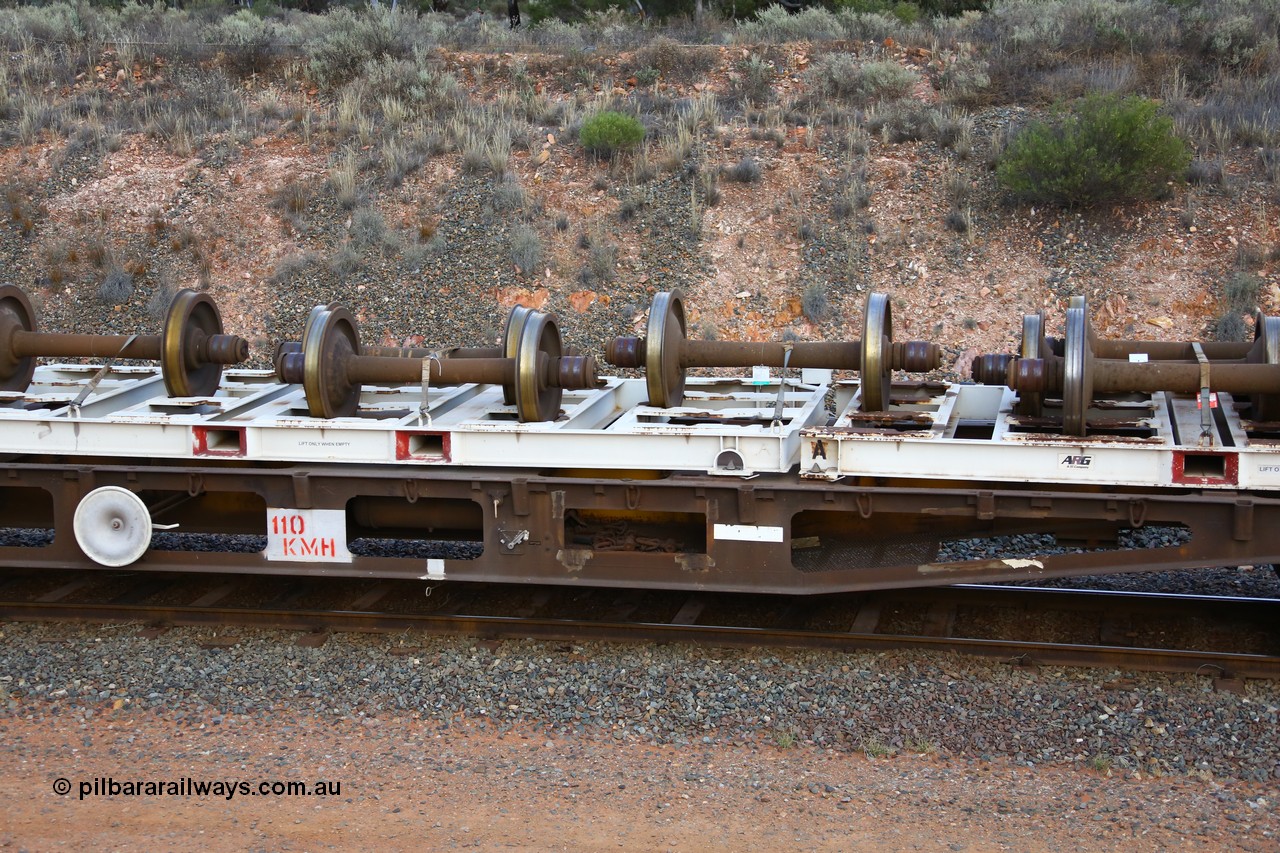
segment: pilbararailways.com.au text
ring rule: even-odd
[[[231,779],[219,780],[199,780],[184,776],[176,780],[132,779],[117,780],[113,777],[95,777],[90,780],[79,780],[76,786],[80,801],[88,797],[133,796],[202,797],[219,797],[229,801],[238,796],[328,797],[341,795],[342,782],[323,780],[309,783],[304,781],[266,781],[254,782]],[[65,796],[72,791],[72,782],[64,777],[60,777],[53,782],[54,793]]]

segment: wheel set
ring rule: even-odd
[[[362,346],[356,322],[348,310],[336,304],[315,307],[308,316],[301,342],[281,345],[276,354],[276,373],[284,383],[302,384],[310,415],[320,418],[352,417],[357,413],[363,383],[403,384],[421,382],[428,385],[451,386],[472,383],[501,385],[506,403],[514,406],[520,422],[551,421],[558,416],[564,391],[599,387],[595,358],[565,353],[557,323],[553,315],[518,306],[508,315],[501,347],[458,348],[441,352]]]
[[[1249,399],[1254,422],[1280,422],[1280,318],[1256,312],[1254,342],[1161,342],[1099,339],[1093,330],[1084,296],[1070,299],[1063,340],[1044,337],[1044,314],[1025,315],[1020,354],[987,354],[975,359],[971,375],[978,384],[1003,384],[1019,393],[1017,414],[1041,419],[1047,416],[1046,398],[1061,400],[1062,433],[1081,437],[1089,434],[1088,414],[1097,394],[1155,393],[1161,391],[1186,394],[1222,392]]]
[[[237,336],[223,334],[221,317],[212,298],[184,288],[172,300],[159,335],[109,335],[46,333],[36,331],[35,313],[26,294],[16,286],[3,284],[0,288],[0,391],[23,392],[30,385],[38,358],[80,358],[139,359],[159,361],[167,393],[175,397],[208,396],[217,391],[224,365],[241,363],[248,358],[248,341]]]
[[[608,344],[606,362],[621,368],[644,368],[650,405],[667,408],[681,405],[688,367],[751,367],[759,365],[781,368],[821,368],[859,371],[861,378],[861,411],[887,411],[891,376],[894,369],[920,373],[935,369],[941,364],[941,349],[937,344],[921,341],[893,342],[892,337],[892,313],[887,295],[876,293],[869,295],[864,313],[862,340],[849,342],[772,342],[694,341],[688,339],[682,293],[677,291],[657,293],[651,306],[645,337],[616,337]]]

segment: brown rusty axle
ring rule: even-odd
[[[108,358],[160,360],[164,354],[160,335],[100,335],[69,333],[48,333],[15,331],[10,338],[12,355],[17,358],[32,357],[61,358]],[[236,364],[248,359],[248,341],[237,336],[224,334],[205,335],[196,331],[187,342],[186,358],[190,363]]]
[[[1168,361],[1133,362],[1096,360],[1093,364],[1092,387],[1096,393],[1154,393],[1162,391],[1177,393],[1197,393],[1202,387],[1202,373],[1199,364]],[[1268,394],[1280,392],[1280,365],[1252,364],[1237,362],[1211,362],[1208,374],[1209,389],[1234,394]],[[1044,359],[1015,359],[1009,364],[1004,383],[1013,390],[1037,393],[1058,394],[1064,390],[1065,360],[1059,357]]]
[[[1062,397],[1063,433],[1084,436],[1088,430],[1087,415],[1095,394],[1170,392],[1188,394],[1221,391],[1250,402],[1253,421],[1280,420],[1280,318],[1255,315],[1255,342],[1178,342],[1102,341],[1094,334],[1083,297],[1073,297],[1067,312],[1066,335],[1061,342],[1043,336],[1043,315],[1024,316],[1022,348],[1019,355],[997,354],[979,356],[973,363],[972,377],[981,384],[1003,384],[1019,392],[1018,415],[1042,416],[1043,394]]]
[[[1103,359],[1128,359],[1132,355],[1145,355],[1149,361],[1185,361],[1196,364],[1195,344],[1191,342],[1128,340],[1109,340],[1093,337],[1090,342],[1094,356]],[[1252,344],[1248,342],[1205,341],[1198,344],[1205,356],[1213,361],[1243,359],[1249,354]],[[1063,355],[1062,342],[1055,339],[1050,339],[1055,345],[1055,354]]]
[[[404,384],[422,381],[424,362],[428,365],[429,383],[444,386],[473,383],[499,385],[514,382],[516,359],[496,357],[450,358],[384,356],[366,352],[360,355],[352,355],[341,359],[341,366],[347,379],[355,383]],[[599,386],[595,359],[589,356],[571,356],[549,357],[544,355],[538,359],[536,381],[552,387],[567,389],[585,389]],[[286,383],[302,384],[305,376],[305,356],[301,353],[284,353],[277,365],[278,376]]]
[[[862,366],[860,341],[844,342],[799,342],[795,343],[730,341],[698,341],[685,339],[675,355],[681,368],[737,367],[767,366],[781,368],[815,368],[858,371]],[[941,350],[937,344],[923,341],[890,342],[886,352],[888,369],[921,372],[937,369],[941,362]],[[639,368],[644,366],[647,339],[638,337],[616,337],[608,344],[606,362],[621,368]]]

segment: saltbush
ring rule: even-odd
[[[997,164],[997,173],[1002,185],[1021,201],[1076,207],[1111,204],[1165,195],[1168,182],[1182,180],[1192,157],[1186,142],[1175,135],[1172,120],[1159,114],[1156,102],[1136,96],[1093,95],[1056,110],[1050,120],[1030,123],[1014,136]]]
[[[533,273],[540,263],[543,253],[542,242],[536,231],[527,224],[519,223],[512,230],[510,237],[510,248],[512,260],[522,273],[527,275]]]
[[[632,149],[639,145],[645,135],[645,128],[636,118],[614,111],[603,111],[590,116],[582,123],[579,133],[579,141],[587,151],[600,155],[611,156],[620,151]]]
[[[245,76],[265,70],[271,62],[273,51],[273,42],[276,38],[276,28],[274,24],[246,10],[242,9],[218,22],[214,36],[223,46],[226,64],[234,72]]]
[[[823,95],[859,104],[902,98],[910,94],[919,78],[916,72],[891,60],[864,62],[854,55],[846,53],[832,53],[820,58],[806,74],[807,82]]]
[[[336,88],[360,75],[366,63],[406,58],[413,52],[416,17],[413,13],[380,10],[359,14],[345,8],[340,8],[318,20],[319,32],[305,44],[305,50],[309,59],[308,67],[311,78],[323,88]]]
[[[845,38],[845,33],[836,15],[820,7],[810,7],[791,15],[782,5],[771,5],[757,13],[755,21],[743,21],[737,25],[736,37],[739,42],[756,43],[762,42],[815,41]]]
[[[133,276],[125,270],[118,267],[111,267],[99,285],[97,294],[100,302],[106,305],[114,305],[126,303],[134,291]]]

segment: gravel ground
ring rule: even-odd
[[[310,307],[335,301],[349,308],[360,324],[362,339],[372,343],[413,340],[416,345],[435,347],[484,345],[498,340],[508,311],[497,303],[498,294],[551,286],[542,309],[557,314],[565,343],[589,353],[602,353],[613,336],[631,333],[634,318],[647,310],[652,292],[685,286],[705,274],[706,264],[687,225],[688,185],[683,175],[668,175],[630,197],[635,211],[626,222],[605,221],[565,238],[575,241],[570,254],[583,265],[577,282],[544,281],[538,269],[521,272],[512,261],[512,240],[517,228],[532,228],[540,244],[550,246],[551,213],[528,209],[521,214],[501,209],[503,190],[520,185],[462,174],[440,190],[438,226],[432,241],[401,251],[364,247],[352,271],[341,273],[319,262],[319,251],[331,240],[332,224],[318,229],[313,236],[317,249],[273,290],[268,332],[272,340],[298,339]],[[567,302],[572,291],[608,288],[609,300],[580,315]],[[625,274],[614,280],[620,241],[633,246]],[[318,221],[341,220],[344,212],[321,209],[312,215]],[[615,263],[591,265],[592,253],[615,258]],[[404,281],[404,289],[386,287],[390,280]]]
[[[463,718],[498,732],[531,725],[568,736],[607,737],[618,741],[682,745],[769,744],[884,755],[931,752],[1028,766],[1062,765],[1147,775],[1186,774],[1264,782],[1280,781],[1280,684],[1250,681],[1241,695],[1213,692],[1208,680],[1195,677],[1045,669],[1034,675],[967,658],[918,654],[843,654],[528,642],[487,642],[414,636],[337,635],[318,650],[296,647],[291,634],[250,632],[232,649],[201,649],[207,629],[180,629],[153,640],[138,639],[132,626],[79,627],[8,624],[0,637],[0,697],[8,714],[91,716],[112,703],[157,711],[176,721],[208,714],[309,713],[334,719],[409,715],[443,724]]]
[[[1275,791],[1245,784],[1171,779],[1133,781],[1065,770],[1036,770],[933,754],[885,760],[828,751],[749,745],[662,745],[610,742],[519,727],[502,735],[462,720],[444,726],[408,717],[332,718],[309,714],[196,716],[177,721],[121,709],[90,718],[64,717],[56,730],[36,719],[0,720],[0,782],[6,792],[6,824],[0,827],[0,845],[22,849],[211,850],[421,849],[814,851],[881,850],[1273,850],[1280,822],[1272,809]],[[93,784],[178,779],[229,785],[298,781],[341,787],[327,796],[224,796],[93,795]],[[73,785],[67,795],[49,791],[60,778]]]
[[[291,632],[244,632],[234,647],[216,646],[210,629],[178,629],[152,640],[137,639],[134,626],[0,625],[0,788],[7,792],[0,847],[192,850],[310,850],[355,844],[382,849],[512,848],[530,850],[1153,850],[1274,850],[1280,827],[1280,749],[1277,744],[1280,687],[1249,681],[1242,694],[1214,693],[1204,679],[1099,671],[1041,670],[1038,675],[966,658],[905,653],[843,655],[620,645],[489,642],[416,636],[337,635],[319,649],[296,646]],[[95,780],[182,780],[336,782],[343,786],[338,797],[77,795]],[[58,779],[71,780],[71,794],[49,790]]]

